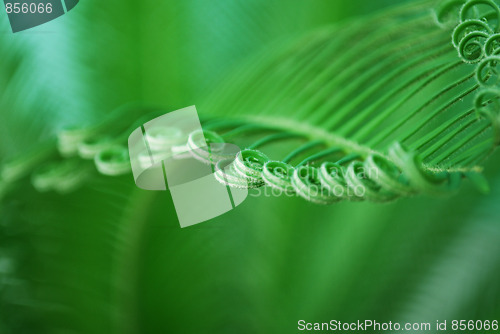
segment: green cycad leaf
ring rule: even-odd
[[[332,28],[312,34],[269,59],[258,60],[229,82],[204,108],[227,117],[244,119],[244,128],[225,134],[232,141],[235,133],[244,137],[260,128],[303,137],[306,144],[289,155],[270,155],[271,159],[254,151],[243,151],[240,161],[249,165],[254,162],[261,171],[260,180],[283,190],[288,186],[304,197],[315,202],[326,203],[338,200],[335,189],[344,194],[361,186],[363,195],[349,196],[383,201],[417,192],[442,193],[456,188],[462,175],[473,175],[480,170],[479,164],[494,148],[498,141],[498,108],[488,109],[491,102],[496,107],[497,95],[491,72],[496,65],[497,36],[498,6],[493,2],[488,2],[490,10],[472,20],[467,13],[485,3],[471,0],[460,10],[453,11],[453,6],[441,8],[432,13],[430,1],[395,10],[359,24],[346,25],[346,29]],[[441,22],[446,13],[460,23],[453,33],[453,39],[459,52],[452,46],[451,28]],[[249,145],[252,149],[284,138],[277,134]],[[295,167],[274,162],[265,165],[270,160],[295,161]],[[257,177],[254,173],[250,178],[254,185]],[[479,50],[477,56],[472,53],[476,45]],[[484,39],[482,45],[477,40],[476,35]],[[318,167],[299,167],[307,163]],[[491,48],[483,53],[484,43]],[[373,175],[359,175],[368,171]]]
[[[217,117],[204,122],[207,139],[232,142],[248,148],[240,153],[229,173],[229,185],[256,187],[266,184],[284,191],[294,192],[312,202],[327,204],[343,199],[385,201],[418,193],[440,194],[456,190],[462,177],[467,175],[484,190],[483,181],[475,174],[481,171],[480,163],[492,152],[498,142],[498,90],[492,74],[496,66],[498,6],[493,2],[488,2],[490,10],[483,14],[474,8],[485,3],[471,0],[459,10],[447,5],[432,11],[431,2],[427,1],[396,9],[357,24],[346,22],[345,26],[327,28],[309,35],[288,47],[280,47],[250,63],[217,91],[209,101],[201,105],[201,111]],[[79,153],[83,159],[94,158],[99,172],[112,175],[128,172],[128,159],[124,145],[129,132],[159,112],[145,115],[130,127],[122,122],[143,111],[123,108],[97,127],[64,131],[59,136],[59,148],[64,155]],[[266,155],[256,149],[265,151],[276,142],[295,143],[295,150],[282,144]],[[456,20],[456,27],[443,21],[445,16]],[[474,9],[476,18],[467,17]]]
[[[481,170],[481,163],[494,149],[498,142],[498,91],[494,68],[497,62],[499,9],[493,1],[484,2],[472,0],[462,7],[455,1],[447,2],[433,11],[433,2],[426,1],[395,9],[359,23],[350,22],[315,32],[286,47],[278,47],[248,64],[218,89],[208,101],[199,107],[203,115],[212,115],[203,123],[208,140],[227,141],[245,147],[225,177],[230,185],[256,187],[267,185],[295,193],[315,203],[329,204],[343,199],[385,201],[418,193],[441,194],[456,190],[464,176],[468,176],[480,189],[485,190],[484,181],[477,175]],[[115,175],[129,172],[126,139],[130,131],[161,112],[147,114],[131,125],[122,122],[144,112],[144,109],[124,108],[117,111],[98,127],[62,131],[59,136],[59,148],[64,155],[78,154],[85,159],[94,159],[98,170],[103,174]],[[58,175],[53,184],[60,182],[62,176]]]
[[[210,333],[289,332],[298,319],[359,318],[366,314],[389,319],[395,314],[407,315],[398,302],[407,302],[423,311],[439,306],[440,315],[455,314],[455,307],[474,310],[483,309],[486,296],[496,305],[497,294],[478,291],[489,286],[480,272],[475,280],[469,278],[481,264],[489,265],[485,252],[471,253],[476,244],[494,245],[486,249],[496,254],[498,239],[489,230],[479,231],[489,238],[453,243],[455,230],[464,225],[473,225],[479,220],[472,208],[482,209],[480,197],[463,191],[460,202],[415,200],[383,205],[347,203],[331,208],[267,198],[256,200],[261,210],[244,206],[211,223],[180,231],[176,224],[171,202],[162,195],[135,190],[131,177],[105,178],[93,175],[82,190],[66,196],[35,194],[24,182],[14,185],[15,191],[2,208],[2,223],[0,332],[152,333],[157,332]],[[393,141],[401,141],[410,155],[418,153],[425,163],[417,172],[464,172],[477,178],[474,167],[493,145],[493,132],[488,120],[477,120],[472,114],[475,84],[466,85],[459,80],[473,74],[476,65],[463,65],[451,43],[452,25],[437,30],[428,2],[376,18],[318,32],[286,49],[273,46],[216,92],[212,100],[199,106],[207,131],[216,130],[229,141],[260,150],[272,159],[290,160],[294,168],[304,161],[321,165],[322,160],[310,159],[320,150],[331,154],[321,159],[355,159],[363,164],[371,154],[387,156]],[[72,165],[79,163],[96,169],[90,157],[97,156],[101,170],[110,174],[123,173],[125,142],[115,142],[109,152],[106,140],[120,139],[132,125],[124,116],[126,112],[145,114],[145,119],[155,116],[132,107],[118,110],[118,116],[110,115],[111,125],[61,132],[62,153],[79,153],[69,158],[57,156],[55,143],[46,144],[48,149],[4,165],[5,185],[29,173],[37,189],[67,191],[85,180]],[[147,48],[131,35],[130,18],[138,17],[136,1],[119,6],[127,19],[108,23],[118,37],[120,29],[128,28],[119,48],[96,53],[107,43],[94,44],[90,37],[83,46],[72,51],[83,59],[92,53],[104,58],[98,74],[75,61],[75,73],[66,76],[89,83],[81,101],[87,112],[107,111],[130,98],[157,102],[175,100],[169,110],[189,104],[184,88],[169,81],[165,90],[155,64],[147,67],[150,79],[134,81],[130,78],[141,78],[140,68],[129,76],[119,70],[130,67],[130,61],[114,67],[111,76],[105,69],[127,49],[122,43],[139,44],[134,55],[147,64],[156,42]],[[390,125],[405,121],[389,134],[381,124],[363,136],[351,126],[371,105],[369,120],[396,106],[395,97],[383,95],[411,85],[409,71],[393,72],[399,65],[418,57],[410,52],[420,47],[409,40],[394,47],[401,58],[383,49],[405,34],[417,40],[418,28],[423,39],[443,37],[428,49],[443,47],[443,55],[422,54],[422,66],[442,56],[456,67],[433,79],[431,67],[421,75],[431,80],[422,87],[415,86],[412,100],[404,102],[409,113],[397,109],[383,121]],[[471,157],[469,161],[431,161],[445,156],[441,153],[429,154],[415,144],[419,137],[405,138],[417,124],[423,123],[434,112],[453,116],[421,127],[424,134],[445,129],[439,136],[447,150],[459,147],[454,156]],[[101,1],[79,7],[87,12],[71,30],[81,37],[102,32],[95,23],[118,7]],[[471,293],[478,301],[460,300],[449,280],[457,278],[434,274],[434,252],[455,269],[451,275],[464,271],[456,265],[464,264],[470,275],[460,275],[458,282],[479,287]],[[434,290],[425,286],[450,287],[439,294],[456,302],[447,304],[432,298]],[[498,232],[496,221],[490,216],[496,209],[494,203],[484,203],[492,231]],[[24,127],[12,127],[32,142],[40,137]],[[421,296],[420,277],[427,297],[416,304],[406,296]],[[463,144],[456,135],[470,135],[478,144]],[[424,25],[405,25],[406,18],[413,20],[421,15]],[[18,98],[17,103],[37,105],[38,100]],[[498,319],[488,308],[479,318]],[[314,50],[310,48],[321,35],[325,42]],[[479,136],[473,132],[481,123],[486,128]],[[41,161],[49,161],[52,167],[38,169]],[[414,62],[411,68],[416,74],[422,69]],[[290,168],[280,161],[270,167]],[[249,151],[248,156],[262,159],[262,155]],[[455,254],[443,252],[448,243]],[[317,57],[322,49],[325,56],[320,63]],[[491,198],[499,199],[498,186]],[[217,122],[225,124],[222,132],[217,128]],[[408,84],[395,83],[401,76]],[[176,56],[164,61],[176,64]],[[167,98],[157,98],[167,89]],[[275,146],[260,146],[272,140]],[[64,104],[57,109],[64,115]],[[338,53],[328,52],[327,45]],[[446,182],[450,174],[441,175]]]
[[[149,105],[165,105],[166,111],[185,106],[206,91],[244,55],[259,49],[285,34],[293,34],[315,24],[316,13],[331,11],[330,19],[334,18],[337,5],[319,0],[312,6],[304,6],[303,15],[291,22],[289,16],[276,16],[266,25],[261,25],[259,13],[281,12],[281,1],[249,3],[245,1],[217,4],[207,0],[198,0],[191,2],[131,2],[123,3],[93,1],[62,18],[33,29],[33,33],[9,34],[2,35],[0,52],[5,66],[2,70],[2,85],[5,95],[1,103],[2,128],[0,146],[2,158],[0,189],[8,188],[13,182],[31,173],[44,161],[56,159],[58,163],[67,164],[51,149],[37,147],[17,158],[18,153],[52,136],[63,126],[85,127],[100,118],[109,118],[113,127],[98,129],[104,138],[129,134],[116,132],[128,130],[137,116],[129,115],[130,119],[124,119],[116,113],[109,115],[111,110],[127,102],[143,102]],[[76,146],[86,133],[90,137],[98,132],[84,131],[69,139]],[[8,21],[3,20],[0,29],[9,32]],[[218,25],[225,21],[233,29],[220,29]],[[128,122],[117,129],[116,118]],[[63,37],[49,33],[54,30],[65,32]],[[215,12],[217,19],[204,17],[209,12]],[[217,45],[217,54],[212,54],[212,45]],[[147,114],[146,110],[135,110],[140,114]],[[91,158],[88,153],[83,153],[86,159]],[[70,168],[59,168],[69,173]],[[201,32],[205,38],[196,38]],[[53,177],[55,183],[61,178]],[[97,142],[101,138],[90,138]],[[62,147],[63,156],[66,148]]]
[[[241,154],[240,161],[260,166],[263,181],[270,185],[282,188],[287,184],[307,199],[318,202],[337,201],[339,196],[332,196],[332,189],[338,189],[343,195],[359,186],[365,189],[362,196],[351,196],[383,201],[417,192],[440,193],[456,189],[462,176],[480,171],[480,162],[491,153],[498,141],[498,109],[487,110],[483,116],[479,114],[497,99],[491,72],[497,60],[488,56],[496,53],[495,23],[500,18],[489,11],[475,19],[483,26],[472,27],[471,20],[464,14],[485,3],[470,0],[464,9],[454,11],[455,21],[469,26],[455,28],[454,41],[458,40],[457,50],[451,45],[454,25],[444,26],[442,10],[453,11],[454,7],[431,11],[431,2],[424,2],[395,10],[359,24],[347,24],[345,29],[336,27],[314,33],[272,57],[257,61],[236,76],[203,108],[227,118],[242,114],[245,128],[237,134],[244,137],[260,128],[304,138],[304,146],[290,155],[286,152],[274,152],[267,157],[246,151]],[[484,39],[483,45],[492,38],[491,49],[482,54],[482,45],[472,37],[487,26],[489,33]],[[278,135],[248,145],[253,149],[283,138]],[[477,45],[480,51],[475,59],[466,59],[464,48],[472,48]],[[228,140],[238,142],[232,131],[227,134]],[[497,13],[498,6],[492,1],[489,9]],[[279,160],[297,167],[272,162],[266,164],[270,160]],[[280,180],[279,184],[268,175],[274,173]],[[488,83],[481,81],[481,68],[486,68],[483,76]],[[368,171],[373,175],[359,175]],[[306,163],[313,166],[302,167]]]

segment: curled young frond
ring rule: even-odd
[[[467,20],[457,25],[452,34],[452,42],[455,48],[459,48],[460,41],[470,33],[475,32],[483,32],[489,36],[494,32],[486,22],[481,20],[474,19],[472,20]]]
[[[500,7],[492,0],[469,0],[467,1],[444,1],[436,10],[436,15],[438,22],[446,15],[458,17],[458,21],[452,33],[451,39],[453,46],[457,49],[459,56],[464,62],[473,64],[481,61],[484,56],[494,54],[497,45],[496,41],[500,26]],[[459,3],[462,3],[460,10],[453,15],[453,11]]]
[[[485,55],[487,56],[498,55],[500,52],[500,33],[494,33],[496,34],[491,34],[485,43],[484,50],[485,48]]]
[[[464,36],[460,41],[457,48],[460,57],[464,62],[472,64],[479,62],[484,56],[484,50],[483,46],[488,38],[489,37],[488,33],[481,31],[472,31]]]
[[[457,50],[460,58],[466,63],[474,64],[479,63],[476,68],[475,75],[479,88],[474,101],[474,107],[478,118],[484,118],[489,120],[492,126],[494,135],[494,145],[491,150],[493,150],[500,142],[500,124],[499,120],[500,106],[498,93],[500,88],[500,76],[498,73],[498,67],[500,48],[500,8],[494,0],[468,0],[463,3],[458,14],[458,23],[452,33],[452,43]],[[442,8],[449,10],[460,2],[444,1],[436,12],[438,19],[441,12]]]
[[[294,173],[295,168],[291,165],[281,161],[269,161],[264,164],[262,173],[262,177],[265,183],[269,186],[278,189],[282,191],[287,191],[292,188],[292,177]]]
[[[498,71],[500,68],[500,56],[489,56],[484,59],[478,66],[476,73],[476,78],[478,82],[481,86],[490,87],[500,87],[500,74]]]
[[[320,175],[317,168],[310,166],[302,166],[296,169],[295,168],[292,178],[292,184],[297,194],[307,200],[317,204],[331,204],[340,200],[340,197],[338,197],[321,183]]]
[[[115,176],[126,174],[131,171],[130,160],[128,151],[127,147],[117,146],[105,150],[100,152],[95,157],[95,164],[98,171],[104,175]]]
[[[330,204],[343,200],[385,202],[393,200],[399,197],[406,197],[421,193],[440,195],[458,189],[463,173],[442,171],[437,173],[428,171],[417,154],[396,143],[390,148],[387,156],[375,153],[363,157],[358,154],[350,154],[334,148],[310,154],[310,158],[305,159],[306,165],[299,163],[296,167],[284,161],[269,160],[268,156],[260,151],[249,149],[244,149],[236,155],[234,161],[231,159],[220,161],[217,165],[216,177],[220,182],[233,187],[253,188],[263,186],[268,186],[290,195],[294,194],[314,203],[319,204]],[[318,167],[312,166],[329,155],[321,152],[332,152],[341,158],[337,162],[325,161]],[[308,149],[299,149],[302,153],[321,145],[303,145]]]
[[[407,178],[409,183],[414,189],[427,194],[434,195],[442,195],[458,189],[462,176],[461,172],[453,172],[443,171],[438,173],[426,171],[420,157],[416,154],[403,147],[400,143],[395,143],[389,150],[389,156],[400,169],[405,177]]]
[[[396,194],[396,195],[405,197],[413,195],[418,191],[410,185],[408,180],[401,170],[394,162],[383,156],[378,154],[372,154],[365,160],[365,168],[377,176],[375,180],[378,184],[389,192]]]
[[[346,180],[348,187],[354,190],[354,195],[360,198],[376,202],[385,202],[393,200],[397,197],[396,193],[392,192],[385,188],[377,182],[377,176],[366,175],[367,171],[365,164],[360,161],[355,161],[349,164],[346,175]],[[361,190],[361,192],[356,192],[357,188]]]
[[[89,165],[81,164],[78,159],[70,159],[61,161],[47,163],[36,169],[34,173],[32,174],[31,179],[34,186],[38,191],[43,192],[54,190],[60,193],[68,193],[80,187],[80,185],[84,183],[90,174]]]
[[[100,152],[108,148],[113,145],[113,141],[111,137],[103,136],[104,137],[86,138],[76,144],[79,156],[85,159],[93,159]]]
[[[216,163],[215,172],[214,174],[216,179],[221,183],[231,187],[238,188],[256,188],[261,186],[261,184],[249,183],[246,178],[236,171],[234,163],[234,159],[227,159],[225,160],[221,160]]]
[[[265,164],[270,160],[267,156],[261,152],[256,150],[246,149],[238,153],[234,162],[235,170],[244,178],[248,180],[249,184],[256,185],[264,185],[264,181],[262,175],[263,170]]]
[[[494,0],[468,0],[462,7],[459,15],[461,23],[471,19],[485,20],[495,32],[499,32],[500,26],[500,9]]]
[[[161,151],[168,147],[183,144],[184,140],[183,139],[184,134],[179,128],[171,127],[150,127],[146,132],[145,136],[151,150],[152,151]]]
[[[101,145],[110,138],[116,138],[125,135],[124,141],[135,128],[131,128],[130,119],[137,119],[145,111],[149,113],[148,117],[157,113],[150,108],[146,109],[134,104],[126,104],[110,112],[101,122],[87,126],[71,126],[64,129],[59,132],[57,137],[58,141],[58,148],[61,154],[66,157],[71,157],[77,155],[80,151],[86,159],[90,154],[95,152],[95,148],[88,150],[88,146]],[[93,159],[93,156],[88,158]],[[142,125],[143,122],[138,125]]]
[[[200,130],[196,130],[189,135],[187,145],[188,150],[194,158],[205,163],[215,165],[219,161],[232,158],[232,156],[226,152],[224,138],[213,131]]]
[[[346,200],[360,200],[362,196],[348,196],[348,194],[355,194],[355,189],[350,189],[348,184],[345,178],[346,174],[345,171],[345,167],[337,163],[329,162],[323,162],[319,170],[319,177],[322,184],[325,188],[329,189],[333,194],[339,198]]]
[[[60,153],[64,156],[68,157],[72,156],[78,152],[78,146],[87,139],[90,139],[94,133],[94,129],[83,128],[75,127],[68,127],[58,133],[58,149]]]

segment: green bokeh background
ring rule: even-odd
[[[28,178],[19,182],[3,199],[0,211],[0,334],[47,333],[297,333],[297,321],[321,322],[337,319],[343,322],[368,319],[405,322],[462,319],[500,319],[500,178],[498,153],[487,162],[485,174],[491,183],[492,193],[483,196],[467,183],[458,194],[448,198],[408,198],[390,204],[342,203],[324,208],[297,198],[251,197],[237,209],[201,225],[180,230],[169,195],[136,189],[131,176],[111,178],[96,174],[79,190],[69,195],[35,192]],[[204,115],[203,102],[232,71],[246,65],[247,60],[322,26],[381,10],[397,1],[345,0],[270,0],[108,1],[86,0],[59,19],[26,32],[11,34],[6,15],[0,13],[0,156],[3,160],[50,140],[64,126],[92,124],[123,103],[135,100],[173,110],[197,103],[200,115]]]

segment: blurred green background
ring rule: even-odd
[[[250,197],[243,205],[221,217],[181,231],[168,194],[137,190],[130,175],[113,178],[94,174],[81,189],[71,194],[37,193],[27,179],[20,181],[3,196],[0,213],[0,334],[49,333],[297,333],[297,321],[319,322],[337,319],[343,322],[368,319],[405,322],[462,319],[500,319],[500,178],[498,153],[488,161],[485,172],[493,192],[482,196],[467,183],[458,194],[448,198],[408,198],[390,204],[342,203],[327,207],[314,205],[298,198]],[[135,100],[173,110],[203,102],[233,70],[245,65],[248,59],[322,26],[375,12],[396,3],[392,0],[276,0],[88,1],[82,1],[72,12],[48,24],[13,35],[5,14],[0,15],[0,156],[3,160],[50,140],[64,126],[93,124],[121,104]]]

